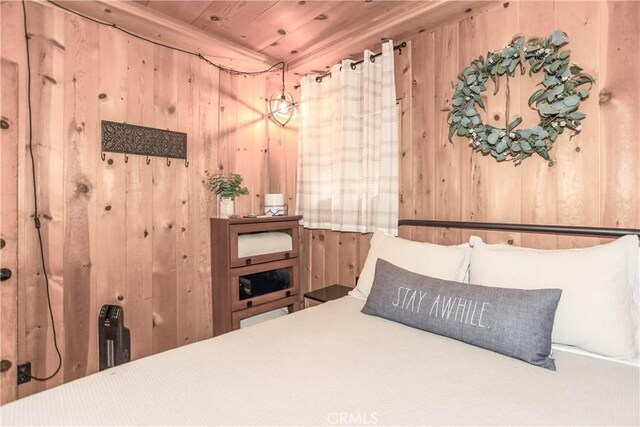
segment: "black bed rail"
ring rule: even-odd
[[[484,230],[535,233],[560,234],[586,236],[609,237],[618,237],[630,234],[640,236],[640,229],[620,228],[587,227],[577,226],[549,225],[527,224],[501,223],[477,222],[434,220],[406,219],[401,219],[397,222],[399,226],[408,226],[429,227]]]

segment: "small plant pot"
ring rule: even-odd
[[[221,197],[220,200],[220,204],[219,215],[222,217],[229,217],[235,214],[235,201],[230,198]]]

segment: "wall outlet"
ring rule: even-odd
[[[24,363],[19,365],[18,366],[17,379],[17,383],[18,385],[26,383],[31,381],[31,363],[32,362],[28,361]]]

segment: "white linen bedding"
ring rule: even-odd
[[[635,367],[563,352],[555,352],[557,371],[553,372],[495,353],[379,318],[359,313],[365,301],[352,297],[347,297],[215,338],[125,364],[0,407],[0,424],[5,425],[328,425],[360,424],[364,425],[640,425],[640,370]]]

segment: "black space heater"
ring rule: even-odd
[[[103,305],[99,315],[99,368],[101,371],[124,363],[130,361],[130,333],[129,329],[124,327],[124,313],[122,307],[117,305]]]

